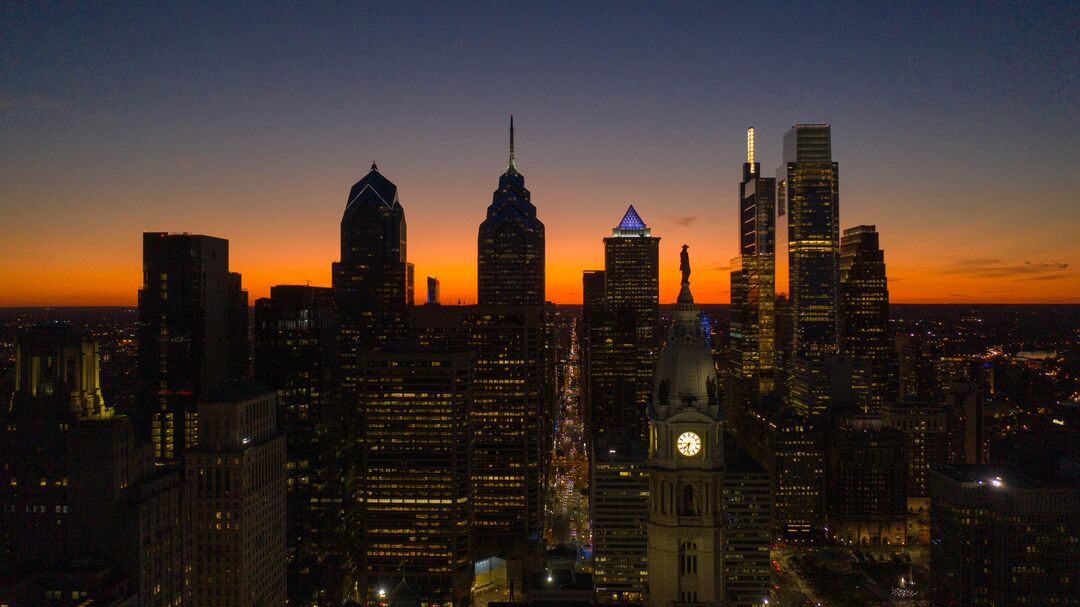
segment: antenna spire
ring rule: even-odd
[[[514,127],[513,116],[511,113],[510,120],[510,140],[509,155],[508,172],[516,172],[514,138]]]

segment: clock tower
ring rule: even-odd
[[[722,419],[716,370],[702,326],[700,311],[694,302],[689,286],[689,259],[684,244],[682,256],[682,283],[670,333],[659,355],[649,413],[650,434],[649,443],[650,498],[648,524],[648,606],[653,607],[680,605],[720,606],[725,605],[723,583],[723,513],[722,488],[724,472]]]

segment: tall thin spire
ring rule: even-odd
[[[755,154],[754,143],[755,145],[754,127],[749,127],[747,131],[747,162],[751,167],[750,169],[753,173],[753,166],[755,162]]]
[[[510,140],[509,155],[508,172],[516,173],[516,171],[514,141],[514,127],[513,116],[511,113],[510,120]]]

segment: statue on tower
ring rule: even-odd
[[[691,271],[688,253],[688,245],[684,244],[680,255],[680,270],[682,274],[682,285],[689,285],[689,278]]]

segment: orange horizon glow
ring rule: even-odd
[[[891,303],[1080,303],[1080,278],[1067,264],[1018,262],[1012,264],[993,259],[940,260],[937,264],[921,262],[918,247],[888,246],[895,239],[886,226],[879,225],[888,272]],[[24,258],[0,271],[0,307],[97,306],[136,306],[141,280],[141,232],[125,232],[123,241],[100,244],[93,255],[78,255],[79,242]],[[230,270],[240,272],[252,306],[257,298],[268,297],[270,286],[280,284],[330,285],[330,264],[338,258],[337,223],[333,221],[288,239],[288,222],[279,223],[279,233],[262,233],[250,226],[231,235],[225,231],[195,231],[230,239]],[[476,303],[476,256],[475,227],[462,223],[459,230],[441,228],[437,217],[426,221],[404,201],[409,227],[408,258],[416,266],[416,303],[424,303],[427,275],[439,278],[442,304]],[[699,303],[728,303],[730,298],[728,269],[735,238],[706,240],[702,235],[712,232],[706,225],[682,225],[656,217],[652,222],[648,206],[636,205],[661,241],[661,303],[674,303],[679,288],[678,253],[681,243],[690,243],[693,293]],[[547,299],[558,304],[581,304],[581,271],[603,268],[603,237],[609,235],[611,224],[570,223],[568,233],[550,217],[545,217],[542,201],[539,214],[547,225]],[[781,263],[776,292],[787,291]],[[605,215],[617,219],[623,211],[612,208]],[[483,216],[476,212],[476,225]]]

